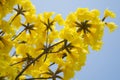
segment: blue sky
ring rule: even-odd
[[[120,27],[119,29],[120,21],[120,3],[119,5],[120,1],[118,0],[31,0],[36,7],[37,11],[37,13],[41,13],[47,11],[53,11],[57,13],[61,13],[64,18],[71,12],[75,11],[78,7],[82,7],[82,8],[86,7],[90,9],[99,9],[101,12],[101,16],[103,16],[103,11],[107,8],[115,12],[117,16],[115,19],[109,19],[111,18],[106,19],[109,21],[113,21],[118,25],[118,29],[114,32],[113,33],[109,33],[108,29],[105,29],[104,39],[103,37],[104,44],[101,50],[102,51],[97,52],[95,51],[91,51],[91,55],[90,53],[87,57],[87,61],[86,64],[82,69],[81,71],[76,73],[75,78],[74,76],[73,80],[120,80],[120,50],[119,52],[120,46]]]

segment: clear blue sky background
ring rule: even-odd
[[[120,80],[120,46],[120,27],[119,29],[120,21],[120,0],[31,0],[36,7],[37,9],[37,13],[41,13],[47,11],[53,11],[57,13],[61,13],[62,14],[64,18],[71,12],[76,10],[79,7],[86,7],[92,9],[99,9],[101,12],[101,16],[103,16],[103,11],[107,8],[113,11],[117,14],[117,18],[113,19],[110,19],[109,17],[108,21],[113,21],[118,25],[118,29],[113,33],[110,34],[107,28],[105,31],[105,34],[103,39],[104,43],[103,47],[102,47],[101,51],[97,52],[95,51],[91,51],[91,55],[90,53],[87,57],[87,61],[86,64],[82,69],[81,71],[76,73],[75,78],[74,76],[73,80]]]

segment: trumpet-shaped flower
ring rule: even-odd
[[[106,9],[104,12],[104,17],[108,17],[115,18],[116,17],[115,13],[110,10]]]
[[[106,25],[109,29],[110,32],[113,32],[117,27],[117,25],[113,22],[109,22],[107,23],[106,24]]]

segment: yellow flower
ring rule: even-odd
[[[26,53],[28,53],[28,46],[27,48],[26,44],[20,44],[16,46],[16,53],[18,54],[22,54],[23,57],[24,55],[25,57]]]
[[[106,24],[106,25],[109,29],[110,32],[113,32],[117,27],[117,25],[113,22],[109,22],[107,23]]]
[[[92,49],[98,51],[100,50],[103,44],[103,42],[102,41],[98,41],[92,44],[90,45],[92,45]]]
[[[58,31],[53,31],[49,34],[48,39],[49,37],[49,43],[52,43],[57,37],[58,39]]]
[[[32,4],[30,0],[23,0],[20,2],[18,3],[21,4],[22,7],[28,12],[32,14],[35,14],[36,12],[35,6]]]
[[[22,43],[16,46],[16,54],[21,55],[24,57],[28,54],[33,57],[36,57],[37,55],[36,53],[35,55],[35,50],[33,46],[29,44],[25,43],[22,44]]]
[[[38,15],[38,18],[36,22],[37,22],[36,27],[38,25],[38,27],[39,29],[38,30],[39,32],[38,33],[41,33],[41,31],[43,32],[46,32],[46,31],[51,31],[51,32],[54,31],[55,28],[54,27],[55,27],[56,21],[54,20],[54,18],[52,18],[52,16],[54,14],[54,12],[45,12],[43,14],[40,14]],[[42,30],[40,31],[40,30]]]
[[[78,48],[82,51],[76,50],[78,49],[73,49],[71,50],[71,54],[67,54],[66,61],[65,63],[70,62],[71,62],[72,65],[73,63],[74,70],[80,70],[82,66],[86,65],[85,64],[87,53],[83,51],[81,50],[83,49]]]
[[[34,23],[36,20],[36,15],[34,14],[32,14],[28,12],[26,12],[25,15],[25,19],[26,19],[25,23],[29,23],[27,22],[31,23]]]
[[[83,21],[91,19],[91,15],[89,9],[87,8],[78,8],[75,13],[76,17],[77,17],[78,21],[83,22]]]
[[[9,34],[10,38],[12,34],[13,36],[14,32],[15,34],[13,26],[10,26],[8,22],[4,20],[2,20],[0,25],[0,29],[5,32],[7,33],[5,34]]]
[[[91,10],[92,15],[96,16],[100,16],[100,11],[96,9],[92,9],[94,10]]]
[[[1,63],[0,68],[0,76],[4,76],[9,78],[7,79],[14,80],[17,73],[17,71],[15,67],[14,66],[10,66],[10,56],[7,54],[0,54],[0,65]]]
[[[61,15],[62,14],[57,14],[54,19],[54,20],[58,22],[59,25],[64,25],[64,20]]]
[[[95,22],[99,22],[100,21],[99,17],[100,15],[100,11],[96,9],[94,9],[89,12],[89,13],[91,17],[90,18],[91,20]]]
[[[3,33],[4,34],[0,33],[0,53],[7,53],[11,50],[12,46],[12,42],[10,40],[9,35],[7,35]],[[4,35],[4,36],[3,37],[3,35]]]
[[[21,72],[19,79],[22,80],[26,79],[26,75],[30,75],[34,78],[44,77],[43,78],[49,77],[49,78],[53,77],[62,78],[56,74],[61,73],[63,74],[63,80],[70,80],[70,78],[74,77],[75,71],[81,70],[82,66],[84,66],[85,65],[86,57],[89,52],[89,45],[92,49],[97,51],[101,49],[102,45],[103,44],[102,39],[104,32],[105,25],[109,28],[110,32],[112,32],[116,29],[117,25],[115,23],[111,22],[104,22],[104,18],[109,17],[113,18],[115,17],[115,13],[107,9],[106,10],[105,9],[103,21],[99,18],[100,14],[100,11],[96,9],[90,10],[87,8],[79,8],[74,12],[70,13],[65,20],[63,19],[61,14],[55,14],[54,16],[54,12],[45,12],[37,15],[36,10],[34,6],[31,2],[30,0],[0,0],[0,53],[0,78],[5,76],[6,77],[10,80],[14,80],[16,76],[20,74]],[[14,12],[9,21],[5,20],[4,19],[7,14],[12,12],[13,9],[17,12],[15,16]],[[50,69],[52,65],[59,67],[55,72]],[[11,48],[15,48],[15,55],[9,55],[9,52],[12,51]],[[64,26],[64,28],[58,31],[56,30],[58,26]],[[16,4],[18,4],[18,8],[16,10]]]
[[[65,27],[69,27],[72,28],[76,25],[75,24],[74,22],[75,22],[77,18],[74,13],[70,13],[67,17],[65,21]]]
[[[77,16],[82,15],[84,15],[89,12],[89,9],[87,8],[78,8],[75,13]]]
[[[24,76],[23,74],[22,77],[21,75],[19,79],[21,80],[25,80],[26,78],[25,74]]]
[[[44,12],[43,15],[44,19],[46,19],[46,21],[55,13],[53,12]]]
[[[17,29],[18,30],[20,28],[21,24],[21,16],[19,14],[12,23],[13,26],[11,26],[15,28],[15,31]],[[14,14],[10,19],[9,21],[13,21],[12,20],[15,16]]]
[[[0,0],[0,9],[1,13],[0,11],[1,18],[5,17],[6,15],[12,11],[14,5],[18,3],[16,2],[20,2],[20,0],[19,1],[17,0],[14,1],[10,0]]]
[[[104,11],[104,17],[108,17],[115,18],[116,17],[115,13],[107,9]]]
[[[62,31],[61,29],[59,36],[60,34],[60,38],[65,39],[69,41],[72,41],[76,36],[77,35],[74,29],[69,29],[69,27],[65,27]]]
[[[66,62],[63,68],[64,76],[63,80],[71,80],[69,79],[73,77],[75,73],[74,69],[73,65],[74,66],[72,63],[68,62],[67,64]]]

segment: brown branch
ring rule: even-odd
[[[43,53],[39,55],[32,61],[27,65],[25,67],[16,77],[15,80],[18,80],[21,75],[25,72],[27,68],[29,68],[32,63],[36,63],[34,62],[36,61],[46,53],[44,51]]]
[[[32,65],[31,64],[35,63],[35,61],[36,61],[46,53],[46,51],[45,51],[39,55],[28,64],[26,65],[24,69],[22,69],[22,71],[16,76],[15,80],[18,80],[19,78],[26,70],[28,68]],[[59,42],[54,44],[48,48],[51,48],[65,41],[63,40]]]
[[[103,17],[102,20],[102,22],[105,21],[106,17]]]

